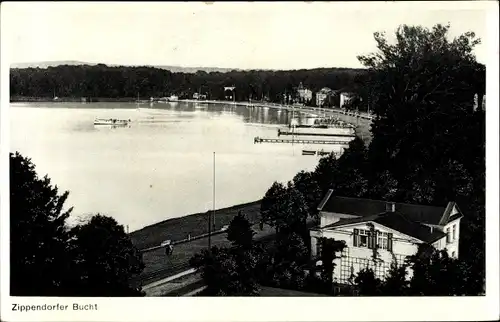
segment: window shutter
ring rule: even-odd
[[[380,232],[377,229],[375,232],[374,230],[373,239],[373,248],[377,249],[378,247],[382,245],[378,245],[378,236]]]
[[[353,242],[353,246],[356,247],[358,246],[358,241],[359,231],[358,229],[354,229]]]
[[[387,250],[391,252],[392,252],[393,248],[393,235],[392,233],[388,233]]]
[[[367,245],[369,249],[373,249],[374,248],[373,245],[373,231],[370,230],[368,233],[367,244],[369,245]]]
[[[316,238],[316,252],[317,256],[321,256],[322,254],[321,255],[322,249],[322,241],[324,241],[320,238]]]

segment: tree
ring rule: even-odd
[[[261,209],[262,221],[278,229],[277,214],[283,213],[286,209],[285,210],[284,196],[286,193],[286,187],[282,183],[274,182],[272,186],[268,190],[263,198],[261,202]]]
[[[473,32],[467,32],[453,39],[449,37],[449,26],[437,25],[430,29],[414,26],[402,26],[397,30],[395,43],[390,44],[383,33],[374,33],[378,51],[369,55],[357,57],[368,69],[365,86],[371,97],[370,105],[376,117],[372,123],[373,139],[367,151],[372,173],[390,172],[390,176],[397,184],[397,191],[394,198],[400,201],[425,204],[442,204],[449,201],[457,201],[466,215],[463,220],[461,236],[464,240],[461,255],[461,265],[465,265],[464,272],[475,272],[467,276],[467,281],[478,284],[468,286],[480,294],[484,288],[484,268],[485,134],[485,111],[480,109],[474,110],[474,97],[482,98],[485,91],[485,66],[477,62],[473,52],[474,47],[481,42]],[[376,182],[372,193],[385,193]]]
[[[190,259],[190,265],[195,268],[200,270],[203,279],[207,287],[206,294],[213,296],[239,296],[258,295],[258,287],[256,275],[256,269],[258,262],[258,257],[255,251],[237,252],[231,249],[225,248],[212,247],[212,250],[204,250]]]
[[[69,192],[59,194],[57,186],[52,186],[50,179],[46,176],[42,179],[38,178],[34,165],[29,158],[26,158],[17,153],[10,155],[11,229],[10,233],[11,243],[11,294],[18,296],[118,296],[141,295],[137,290],[129,288],[128,283],[131,275],[140,273],[144,265],[140,256],[121,226],[112,218],[96,215],[88,223],[69,229],[65,223],[73,208],[62,211]]]
[[[325,282],[329,287],[330,289],[333,284],[333,274],[335,266],[334,262],[337,257],[337,253],[341,252],[346,246],[345,241],[338,241],[334,239],[330,238],[320,238],[319,241],[321,244],[321,249],[322,271],[322,277]]]
[[[231,242],[234,247],[238,247],[244,249],[251,249],[253,245],[253,237],[255,234],[251,227],[252,226],[244,215],[239,211],[238,213],[232,220],[227,231],[227,239]]]
[[[361,138],[355,137],[349,144],[340,158],[337,160],[333,154],[321,159],[315,170],[314,176],[320,187],[324,195],[331,188],[336,195],[356,197],[364,197],[368,192],[369,183],[366,174],[368,168],[365,144]]]
[[[129,287],[129,280],[135,275],[140,274],[145,266],[139,253],[124,230],[123,226],[118,224],[113,218],[96,214],[87,223],[74,227],[70,232],[71,239],[70,246],[70,252],[74,260],[72,269],[74,278],[71,282],[73,287],[70,296],[137,296],[142,295],[140,291]]]
[[[69,192],[59,193],[57,186],[52,186],[51,181],[47,176],[39,178],[35,171],[35,166],[28,157],[27,159],[17,152],[14,154],[10,153],[10,248],[11,296],[52,296],[61,294],[61,290],[64,286],[64,280],[70,264],[66,246],[68,239],[66,228],[66,221],[73,208],[63,210],[65,202],[68,196]]]
[[[318,163],[315,169],[314,174],[315,180],[318,184],[323,196],[329,189],[331,189],[335,181],[338,170],[339,164],[338,166],[338,161],[334,153],[330,154],[321,158]]]
[[[388,296],[403,296],[408,295],[409,289],[407,277],[407,265],[399,265],[394,261],[393,261],[386,277],[382,284],[381,291],[381,295]]]
[[[297,173],[293,179],[293,187],[299,191],[304,197],[308,207],[310,216],[317,219],[319,214],[317,208],[323,196],[322,192],[315,178],[314,173],[302,171]]]
[[[468,272],[463,270],[464,266],[456,259],[450,258],[445,250],[437,250],[433,247],[429,245],[421,245],[416,254],[408,258],[409,267],[411,267],[413,274],[409,284],[410,288],[410,295],[431,296],[444,296],[463,295],[468,294],[464,281]]]
[[[423,164],[425,169],[436,169],[441,161],[452,156],[459,156],[463,150],[457,137],[462,137],[462,130],[470,122],[474,93],[484,94],[482,80],[483,66],[477,63],[472,52],[473,48],[480,42],[471,31],[449,41],[448,37],[449,26],[437,25],[430,30],[425,28],[403,25],[396,31],[396,44],[389,44],[383,33],[375,33],[378,52],[357,58],[369,69],[371,91],[377,95],[372,105],[376,117],[372,125],[373,140],[370,148],[373,161],[380,167],[394,168],[395,178],[399,181],[407,176],[414,164]]]
[[[363,296],[376,296],[380,295],[381,289],[381,285],[382,283],[380,279],[376,278],[374,273],[371,268],[366,268],[360,271],[359,271],[357,275],[354,280],[359,290],[359,294]]]
[[[266,193],[261,203],[262,221],[276,228],[277,232],[289,233],[294,232],[299,234],[304,237],[307,233],[306,221],[309,215],[309,210],[304,196],[290,183],[286,188],[284,185],[275,182],[272,186]]]
[[[395,200],[398,192],[398,182],[394,178],[389,170],[385,170],[380,173],[375,175],[370,185],[369,192],[370,197],[374,199],[388,200]]]
[[[309,257],[309,251],[303,239],[299,234],[286,232],[279,232],[276,238],[276,247],[272,255],[272,258],[268,272],[269,278],[265,279],[264,282],[270,283],[275,286],[285,288],[290,288],[299,290],[304,286],[305,276],[303,267]]]

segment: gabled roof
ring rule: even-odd
[[[319,205],[318,210],[328,212],[347,214],[364,217],[382,213],[386,211],[387,201],[367,199],[333,196],[333,191],[329,190],[325,197]],[[405,216],[409,220],[420,223],[432,225],[444,225],[449,222],[451,212],[456,203],[450,201],[446,207],[441,207],[422,205],[403,203],[394,203],[395,211],[399,212]]]
[[[432,229],[429,227],[422,224],[411,221],[402,214],[398,212],[384,212],[380,214],[362,217],[346,219],[342,219],[336,223],[320,228],[322,229],[337,228],[352,224],[373,222],[417,239],[427,243],[431,243],[445,236],[445,233],[437,229]]]

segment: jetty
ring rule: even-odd
[[[304,128],[331,129],[336,129],[334,128],[341,129],[350,128],[354,129],[356,127],[350,124],[343,124],[337,123],[339,124],[307,124],[289,125],[289,128],[295,127],[296,128]]]
[[[254,140],[254,144],[257,143],[287,143],[308,144],[327,144],[344,145],[348,145],[349,141],[332,140],[310,139],[279,139],[265,138],[255,137]]]
[[[355,137],[355,135],[351,134],[347,134],[323,133],[316,133],[294,132],[284,131],[280,129],[278,129],[278,137],[282,135],[286,135],[303,136],[322,136],[341,137],[349,137],[354,139]]]
[[[302,155],[308,155],[325,156],[331,154],[333,154],[338,157],[339,156],[343,153],[342,152],[338,152],[319,150],[321,151],[311,150],[302,150]]]

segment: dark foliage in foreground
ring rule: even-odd
[[[243,296],[258,295],[258,289],[256,269],[262,253],[260,248],[253,244],[253,238],[254,232],[250,229],[251,225],[246,219],[244,215],[240,213],[233,219],[228,230],[228,238],[233,244],[233,248],[217,247],[213,247],[209,250],[206,249],[192,257],[189,262],[192,267],[200,270],[203,279],[207,286],[203,295],[220,296]]]
[[[138,296],[143,294],[139,291],[129,288],[128,281],[130,277],[141,272],[144,266],[142,259],[121,226],[114,219],[100,215],[93,216],[89,222],[70,229],[65,223],[72,209],[64,210],[64,205],[69,192],[59,193],[57,186],[52,186],[50,180],[47,176],[41,179],[37,176],[34,165],[30,160],[17,153],[10,153],[10,215],[11,273],[10,288],[12,296]]]
[[[375,33],[378,52],[359,58],[369,71],[357,80],[359,86],[356,91],[359,99],[357,104],[369,104],[375,115],[372,125],[373,140],[367,148],[360,138],[354,139],[338,160],[333,154],[322,158],[312,175],[307,178],[312,187],[318,185],[322,196],[331,188],[335,195],[442,206],[451,201],[457,202],[465,217],[461,220],[460,260],[449,259],[443,252],[436,253],[421,267],[427,267],[431,272],[419,270],[422,259],[412,259],[415,270],[414,282],[422,276],[421,291],[416,285],[405,285],[404,269],[393,266],[389,280],[383,285],[366,270],[356,277],[362,288],[361,293],[372,295],[410,294],[415,295],[484,295],[485,272],[485,111],[481,109],[483,95],[485,91],[485,67],[477,62],[471,50],[480,42],[473,33],[466,33],[453,40],[448,40],[449,26],[437,25],[430,30],[420,27],[402,26],[396,33],[396,44],[390,45],[383,34]],[[311,205],[320,203],[321,198],[311,199],[313,188],[299,189],[299,194],[293,198],[290,188],[275,182],[265,195],[261,205],[264,221],[278,228],[300,233],[300,226],[293,224],[312,214]],[[287,213],[287,205],[304,204],[299,212]],[[302,179],[301,187],[307,186]],[[429,284],[434,285],[432,292]]]
[[[422,245],[416,254],[407,258],[407,262],[403,265],[398,266],[393,263],[386,279],[383,281],[374,276],[374,272],[370,269],[365,269],[358,273],[355,279],[360,295],[369,296],[444,296],[467,295],[476,295],[475,290],[470,288],[471,284],[466,280],[471,273],[463,261],[449,257],[447,252],[443,250],[439,251],[430,246]],[[411,278],[407,280],[406,275],[411,272]]]

